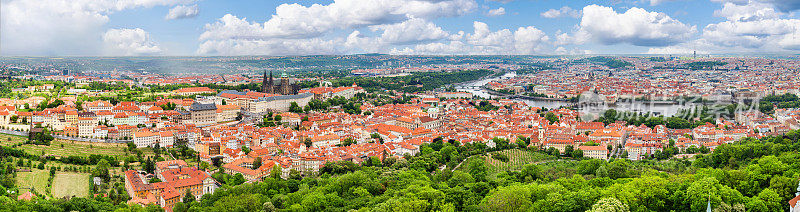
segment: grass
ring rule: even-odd
[[[92,154],[96,154],[114,156],[124,156],[126,153],[126,144],[100,143],[91,143],[56,139],[52,141],[50,146],[32,145],[24,145],[17,148],[19,148],[30,154],[37,155],[41,155],[43,151],[47,155],[53,155],[65,157],[68,156],[87,156]]]
[[[0,133],[0,145],[5,146],[10,146],[16,144],[23,143],[28,140],[27,139],[26,137],[14,135],[4,134]]]
[[[57,198],[76,196],[74,197],[88,197],[89,183],[90,175],[86,173],[58,172],[54,178],[52,194]]]
[[[35,189],[39,194],[45,194],[47,189],[47,185],[49,176],[49,171],[45,170],[32,169],[32,172],[18,172],[16,180],[18,188],[27,188],[25,189],[31,188]]]

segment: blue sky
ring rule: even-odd
[[[291,55],[377,53],[400,54],[591,54],[680,54],[695,51],[702,53],[797,53],[800,48],[800,23],[795,10],[800,9],[799,0],[631,0],[600,1],[544,0],[363,0],[293,1],[232,0],[2,0],[2,24],[0,28],[0,55],[68,56],[77,55],[121,56],[148,55]]]

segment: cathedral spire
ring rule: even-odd
[[[266,92],[267,88],[267,74],[265,69],[263,74],[262,81],[262,87],[261,85],[262,89],[262,92]]]

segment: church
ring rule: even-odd
[[[262,92],[271,94],[290,95],[297,94],[299,90],[299,86],[295,82],[291,82],[291,81],[288,77],[285,72],[281,74],[279,84],[275,84],[273,77],[272,71],[271,70],[268,78],[265,70],[263,77],[262,84]]]

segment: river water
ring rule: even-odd
[[[645,114],[671,116],[676,114],[682,109],[690,110],[701,104],[693,103],[686,103],[658,104],[636,101],[621,101],[614,104],[600,104],[582,105],[578,108],[582,115],[595,115],[600,114],[606,110],[610,109],[614,109],[618,111],[627,111]],[[502,78],[509,78],[517,76],[514,72],[508,72],[501,77],[485,79],[455,87],[458,91],[471,93],[475,96],[486,98],[495,98],[499,96],[493,95],[485,91],[482,87],[492,81]],[[572,103],[564,101],[542,100],[514,99],[514,101],[525,102],[528,106],[552,109],[564,106],[570,106]]]

